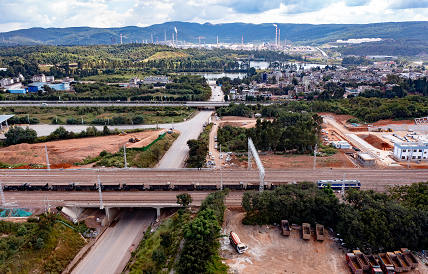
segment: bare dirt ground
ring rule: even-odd
[[[282,169],[303,169],[312,168],[314,160],[313,156],[305,155],[281,155],[269,154],[267,155],[259,155],[262,162],[265,168]],[[326,168],[355,168],[355,166],[346,156],[341,153],[336,154],[331,156],[325,157],[317,157],[317,162],[316,167],[319,168],[323,167]],[[224,165],[222,161],[222,168],[238,168],[247,169],[247,161],[239,161],[236,156],[232,156],[232,159],[228,165]],[[254,168],[256,165],[254,162],[253,164]],[[231,162],[234,165],[230,165]]]
[[[72,164],[81,160],[88,156],[93,157],[99,155],[100,152],[104,150],[111,153],[117,152],[120,147],[126,144],[127,147],[141,147],[149,144],[158,137],[163,130],[148,131],[125,135],[125,136],[114,135],[99,137],[66,140],[35,144],[21,144],[0,148],[0,162],[4,162],[10,164],[15,164],[22,163],[38,165],[46,165],[46,160],[45,145],[47,146],[49,161],[53,168],[57,167],[70,168]],[[128,142],[132,135],[141,139],[141,141],[133,144]]]
[[[338,244],[328,237],[322,242],[315,241],[314,231],[310,240],[305,242],[302,238],[301,232],[296,230],[292,231],[289,237],[281,236],[279,226],[245,226],[241,223],[245,213],[227,210],[226,211],[222,234],[228,235],[232,229],[249,248],[244,254],[238,254],[233,248],[229,242],[228,237],[224,237],[221,241],[222,249],[221,257],[226,258],[226,262],[231,268],[231,273],[238,274],[244,273],[249,274],[256,274],[267,273],[271,274],[280,273],[294,273],[298,274],[315,273],[327,273],[334,274],[351,273],[346,264],[345,254],[338,248]]]
[[[333,274],[352,273],[346,262],[345,251],[340,248],[339,242],[333,239],[337,236],[328,229],[325,229],[325,241],[316,241],[314,228],[312,226],[311,237],[309,241],[303,240],[301,234],[300,226],[293,226],[290,237],[281,235],[279,226],[272,226],[268,225],[258,226],[243,225],[242,220],[245,214],[242,209],[234,208],[228,208],[225,213],[225,219],[222,232],[223,235],[229,235],[230,231],[234,231],[239,237],[241,241],[248,246],[248,250],[244,254],[239,254],[233,248],[230,243],[228,237],[220,239],[222,252],[221,255],[226,261],[230,268],[230,273],[239,274],[243,273],[248,274],[261,274],[266,273],[273,274],[286,273],[305,274],[314,273]],[[428,274],[428,268],[419,261],[420,267],[407,273],[411,274]]]
[[[359,134],[361,135],[356,135],[363,139],[370,144],[376,148],[383,150],[392,150],[393,148],[394,147],[387,142],[385,142],[381,139],[375,135],[371,134],[367,135],[363,135]]]
[[[386,119],[388,120],[380,120],[374,123],[373,122],[373,126],[384,126],[390,124],[415,124],[415,121],[413,120],[398,120],[398,121],[390,119]]]

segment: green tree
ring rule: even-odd
[[[182,194],[177,195],[177,203],[182,205],[184,207],[188,207],[188,205],[192,203],[193,200],[190,194],[186,193],[182,193]]]

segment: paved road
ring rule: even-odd
[[[125,211],[119,221],[115,226],[108,228],[92,249],[77,266],[73,271],[72,274],[108,274],[121,273],[123,269],[117,269],[125,255],[130,250],[133,240],[137,237],[138,233],[145,231],[150,224],[155,221],[156,211],[149,209],[135,209],[133,212]]]
[[[209,117],[212,115],[212,111],[203,111],[198,113],[195,117],[188,121],[181,123],[173,127],[181,132],[180,135],[162,158],[160,162],[157,166],[159,168],[166,169],[181,168],[187,155],[189,151],[189,148],[186,142],[191,139],[197,139],[202,131],[203,129],[203,124],[208,121]]]

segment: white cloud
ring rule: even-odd
[[[216,23],[240,22],[253,23],[267,23],[271,22],[284,23],[310,23],[314,24],[331,23],[368,23],[392,21],[421,21],[428,20],[428,0],[275,0],[176,0],[41,0],[37,1],[29,0],[0,0],[0,9],[3,13],[0,17],[0,32],[8,31],[21,28],[42,27],[74,27],[81,26],[104,27],[143,26],[162,23],[168,21],[182,21],[203,23],[207,22]]]

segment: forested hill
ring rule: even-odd
[[[235,23],[219,24],[213,24],[207,23],[203,24],[183,22],[169,22],[146,27],[100,28],[81,27],[63,28],[33,28],[0,33],[0,46],[15,45],[36,45],[40,44],[69,45],[110,44],[113,36],[119,44],[121,33],[123,37],[123,43],[151,41],[151,34],[155,43],[165,41],[165,31],[167,40],[171,40],[175,27],[178,31],[178,40],[187,42],[198,43],[201,36],[201,43],[215,43],[218,35],[219,42],[230,43],[240,43],[243,35],[244,43],[252,42],[256,43],[267,42],[273,43],[275,39],[275,28],[272,23],[258,24]],[[281,39],[296,43],[317,44],[334,41],[338,39],[363,38],[390,38],[396,40],[407,40],[427,42],[428,38],[425,34],[428,27],[428,22],[392,22],[390,23],[360,24],[325,24],[321,25],[303,24],[277,24],[281,31]]]

